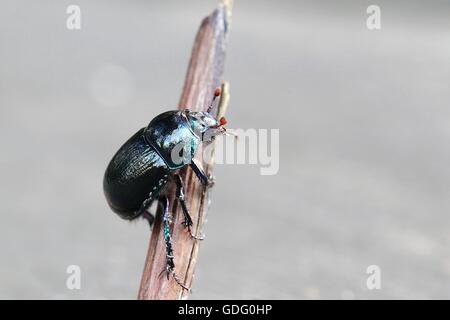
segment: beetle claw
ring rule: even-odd
[[[190,233],[191,237],[195,239],[196,240],[203,241],[205,239],[205,235],[202,234],[199,236],[194,235],[191,231]]]
[[[215,180],[216,180],[214,176],[210,174],[208,174],[206,183],[206,187],[209,188],[213,187],[215,184]]]
[[[205,236],[203,234],[198,236],[193,233],[191,228],[189,227],[188,226],[187,230],[189,233],[191,237],[192,238],[196,240],[200,240],[200,241],[205,239]]]
[[[190,228],[193,224],[191,220],[185,219],[182,223],[182,225],[186,228]]]
[[[193,239],[198,240],[204,240],[205,238],[205,236],[203,235],[196,236],[192,231],[191,225],[192,227],[192,222],[191,222],[187,224],[186,225],[186,221],[185,221],[182,223],[186,230],[190,235]]]
[[[171,270],[169,266],[167,266],[166,269],[166,277],[168,281],[170,278]]]
[[[191,289],[181,282],[181,281],[176,274],[174,269],[169,266],[166,266],[166,276],[168,281],[170,278],[170,276],[172,276],[176,283],[185,290],[189,291],[187,292],[192,292]]]

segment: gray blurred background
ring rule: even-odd
[[[217,181],[205,231],[207,239],[202,243],[192,298],[359,299],[402,298],[450,298],[449,170],[450,106],[450,5],[448,1],[262,1],[235,1],[226,70],[232,94],[228,117],[230,128],[280,128],[280,171],[274,176],[260,176],[258,166],[220,165],[215,170]],[[215,1],[34,1],[2,0],[0,6],[0,211],[0,298],[77,299],[136,299],[150,232],[145,222],[126,223],[109,211],[102,193],[102,177],[105,167],[117,148],[136,130],[146,125],[153,116],[177,105],[195,33],[202,18],[214,9]],[[81,6],[82,30],[71,31],[66,28],[66,7],[72,3]],[[73,264],[82,267],[82,290],[66,289],[66,267]],[[381,6],[381,31],[369,31],[366,26],[366,9],[371,3]],[[381,269],[381,290],[366,289],[366,267],[377,264]]]

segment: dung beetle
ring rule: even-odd
[[[183,225],[195,239],[202,239],[191,232],[192,221],[185,200],[183,182],[177,171],[189,165],[205,187],[212,186],[212,180],[197,163],[194,158],[197,150],[201,143],[206,144],[212,142],[217,135],[226,133],[225,125],[227,121],[223,117],[219,120],[215,119],[210,113],[216,98],[220,96],[221,91],[218,87],[214,93],[214,97],[211,104],[206,112],[192,112],[186,109],[182,110],[167,111],[155,117],[147,127],[141,129],[125,142],[112,158],[105,172],[103,183],[104,194],[111,209],[122,218],[128,220],[133,220],[141,216],[147,220],[151,226],[155,218],[148,210],[153,202],[157,201],[163,208],[164,238],[166,245],[166,266],[167,278],[171,274],[179,285],[188,290],[176,276],[173,251],[169,225],[171,218],[169,212],[169,203],[166,191],[169,180],[175,181],[176,187],[176,198],[180,203],[184,217]]]

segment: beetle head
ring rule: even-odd
[[[192,130],[206,144],[210,143],[214,140],[216,136],[224,134],[226,130],[223,126],[227,123],[224,117],[220,118],[220,120],[215,119],[214,117],[207,112],[191,112],[187,111],[186,115]]]

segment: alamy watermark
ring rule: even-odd
[[[72,30],[80,30],[81,28],[81,8],[77,5],[69,5],[66,9],[66,13],[69,15],[66,20],[66,25],[67,29]]]
[[[367,267],[366,272],[369,275],[366,281],[366,285],[369,290],[373,290],[375,289],[380,290],[381,288],[381,268],[377,265],[371,265]]]
[[[217,139],[215,149],[215,164],[240,164],[260,165],[260,175],[274,175],[278,173],[279,169],[279,129],[236,129],[232,131],[237,138],[226,136]]]
[[[366,12],[369,15],[366,21],[366,25],[369,30],[380,30],[381,28],[381,10],[379,6],[377,5],[371,5],[367,7]]]
[[[207,133],[202,135],[197,133],[197,136],[202,136],[202,141],[206,142],[202,151],[204,159],[209,159],[212,155],[212,149],[209,142],[215,141],[214,158],[215,163],[219,165],[223,164],[230,165],[242,165],[246,164],[253,165],[259,165],[259,170],[261,175],[275,175],[278,173],[280,164],[279,129],[251,129],[241,129],[227,130],[227,135],[220,135],[216,136],[216,132]],[[193,154],[191,153],[192,141],[182,141],[172,149],[171,156],[171,160],[174,164],[189,163]]]
[[[81,268],[77,265],[69,265],[66,270],[66,273],[70,275],[66,278],[66,285],[67,289],[72,290],[80,290],[81,288]]]

